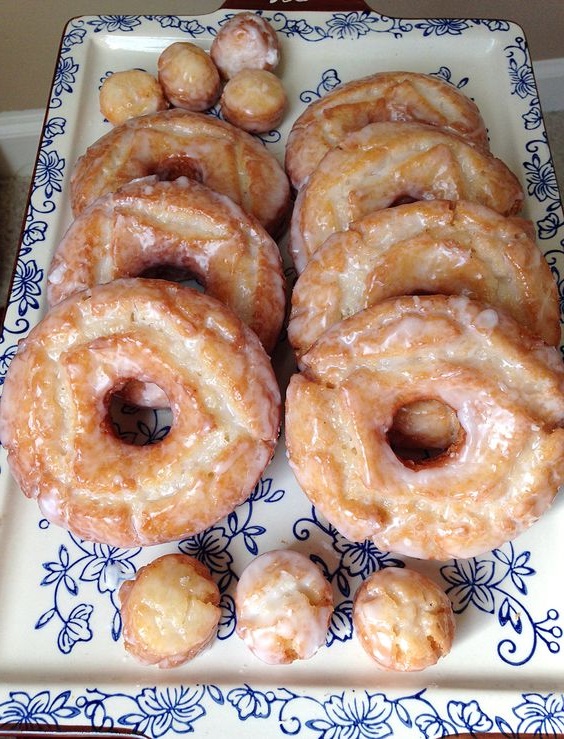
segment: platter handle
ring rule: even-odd
[[[273,11],[282,10],[321,11],[360,11],[373,12],[371,7],[363,0],[226,0],[221,7],[222,10],[231,9],[260,10],[269,10]]]

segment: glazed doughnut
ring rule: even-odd
[[[445,199],[474,201],[507,216],[519,212],[523,198],[523,191],[516,177],[501,160],[470,145],[460,137],[426,124],[414,123],[375,123],[347,136],[338,146],[327,153],[298,195],[292,216],[290,249],[297,271],[301,272],[313,254],[332,233],[346,230],[350,223],[371,212],[411,200]]]
[[[158,78],[166,97],[174,106],[193,111],[203,111],[213,106],[219,99],[221,92],[221,80],[216,66],[206,52],[195,44],[188,42],[175,42],[164,49],[158,58]]]
[[[270,131],[278,126],[282,119],[287,105],[287,97],[281,81],[272,73],[264,70],[244,69],[232,77],[225,85],[221,98],[221,107],[223,115],[228,121],[244,130],[254,133],[261,133]]]
[[[455,621],[451,603],[444,591],[433,581],[421,574],[408,568],[387,567],[373,573],[364,581],[356,592],[353,604],[353,626],[360,643],[381,669],[399,671],[419,671],[434,665],[451,651],[455,630]]]
[[[185,554],[171,553],[162,556],[139,569],[134,579],[123,582],[119,590],[120,608],[125,649],[140,662],[164,668],[176,667],[192,659],[202,652],[215,638],[221,613],[219,590],[207,567],[196,559]]]
[[[280,415],[280,393],[271,364],[256,335],[220,302],[193,289],[168,281],[136,278],[118,280],[76,293],[53,308],[20,344],[7,372],[0,411],[0,435],[15,480],[27,497],[36,499],[44,517],[83,538],[121,547],[149,545],[178,539],[206,529],[247,498],[272,455],[278,435]],[[125,443],[114,432],[108,410],[113,395],[131,379],[157,384],[167,396],[173,419],[170,432],[160,442],[140,447]]]
[[[347,135],[371,123],[387,121],[412,121],[430,124],[463,136],[467,141],[487,151],[489,146],[486,128],[479,110],[475,103],[452,85],[438,77],[414,72],[396,71],[378,73],[340,85],[326,95],[310,104],[294,123],[287,140],[285,164],[287,172],[294,187],[299,190],[326,153],[335,146]]]
[[[243,69],[263,69],[272,72],[280,62],[280,44],[275,30],[263,16],[250,12],[242,12],[233,16],[221,27],[213,41],[210,50],[211,57],[224,79],[229,79]]]
[[[435,295],[394,298],[361,311],[328,330],[302,358],[303,372],[291,378],[286,399],[286,440],[290,464],[309,499],[346,538],[360,541],[372,538],[378,548],[420,558],[440,559],[472,557],[503,544],[525,530],[549,507],[564,477],[564,368],[558,350],[538,340],[510,318],[465,297]],[[402,461],[393,451],[386,436],[399,409],[432,398],[456,412],[459,426],[456,440],[444,453],[426,462]]]
[[[126,182],[153,174],[164,180],[170,180],[182,175],[198,180],[212,189],[226,195],[259,220],[269,233],[277,232],[285,217],[289,206],[289,183],[282,168],[272,153],[249,134],[225,122],[204,114],[174,109],[133,119],[115,128],[90,146],[74,167],[71,179],[71,205],[75,216],[101,195],[115,190]]]
[[[331,587],[316,564],[304,554],[288,550],[274,550],[255,558],[242,573],[237,585],[235,597],[237,623],[236,632],[256,657],[269,664],[285,664],[311,658],[325,642],[333,607],[333,599]]]
[[[137,69],[123,71],[115,72],[105,79],[100,89],[99,98],[100,110],[103,116],[113,125],[119,125],[131,118],[168,109],[168,104],[161,87],[156,78],[148,72]]]
[[[349,230],[333,234],[314,254],[294,286],[288,336],[299,358],[326,329],[340,320],[389,297],[424,293],[464,294],[507,313],[547,343],[558,346],[561,334],[559,296],[551,271],[534,239],[532,224],[517,217],[505,217],[486,207],[465,201],[430,200],[401,205],[372,213],[351,224]]]
[[[257,333],[267,352],[272,352],[281,329],[285,310],[285,288],[280,254],[277,245],[256,220],[228,198],[193,180],[181,178],[169,183],[150,177],[129,183],[97,200],[75,219],[57,247],[47,276],[47,295],[49,304],[54,305],[74,292],[119,278],[143,276],[152,268],[172,268],[179,277],[195,278],[210,295],[223,302]]]

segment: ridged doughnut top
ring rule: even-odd
[[[437,77],[413,72],[395,71],[378,73],[340,85],[320,99],[310,104],[295,122],[287,139],[285,166],[293,186],[297,189],[301,188],[324,155],[347,135],[371,123],[387,121],[415,121],[434,125],[462,136],[469,142],[488,150],[487,130],[479,110],[475,103],[452,85]]]
[[[114,190],[133,179],[155,174],[161,179],[169,180],[184,175],[200,181],[212,189],[228,196],[249,213],[255,216],[270,233],[277,231],[284,219],[289,205],[289,183],[282,168],[272,153],[250,135],[225,122],[207,115],[178,109],[173,109],[132,119],[115,128],[89,147],[76,163],[71,180],[71,205],[75,216],[101,195]]]
[[[208,293],[228,306],[257,333],[267,352],[272,351],[281,329],[285,310],[285,288],[280,254],[277,245],[258,222],[230,199],[193,180],[181,178],[169,183],[151,177],[129,183],[97,200],[75,219],[57,248],[49,270],[47,288],[49,304],[53,305],[79,290],[119,278],[143,276],[148,270],[171,269],[179,276],[198,280]]]
[[[293,291],[288,336],[298,356],[304,353],[325,330],[340,320],[389,297],[403,295],[440,293],[452,295],[462,294],[502,310],[551,345],[559,345],[561,335],[559,295],[551,271],[533,237],[533,224],[517,217],[505,217],[486,207],[465,201],[431,200],[402,205],[375,212],[353,223],[347,231],[335,233],[316,251],[297,281]]]
[[[425,296],[391,299],[354,315],[328,330],[302,359],[305,371],[292,377],[287,394],[286,435],[290,463],[307,496],[344,536],[354,540],[373,538],[377,546],[410,556],[439,559],[473,556],[501,545],[528,527],[547,509],[564,477],[564,368],[558,351],[536,340],[510,318],[463,297]],[[434,398],[455,410],[461,428],[457,440],[440,456],[425,463],[407,463],[395,455],[386,438],[398,410],[410,403]]]
[[[523,198],[523,191],[516,177],[501,160],[468,144],[463,138],[426,124],[414,123],[375,123],[349,135],[326,154],[297,198],[292,218],[290,248],[297,269],[300,273],[311,256],[333,232],[346,230],[350,223],[370,213],[407,200],[468,200],[487,206],[504,215],[519,213]]]
[[[23,492],[30,498],[36,498],[45,517],[85,538],[120,546],[146,545],[172,540],[202,531],[247,498],[274,451],[278,433],[280,410],[279,389],[268,358],[255,334],[217,300],[172,282],[138,279],[120,280],[76,294],[54,307],[20,345],[7,373],[0,411],[0,438],[7,451],[10,468]],[[112,430],[108,409],[111,395],[131,379],[157,384],[167,394],[173,418],[170,433],[159,442],[141,448],[124,443]]]

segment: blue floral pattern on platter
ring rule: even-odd
[[[96,688],[75,694],[68,690],[59,693],[49,690],[33,693],[13,690],[0,705],[0,726],[8,724],[15,729],[29,724],[57,727],[71,721],[100,730],[127,729],[155,738],[186,734],[210,727],[205,722],[220,708],[225,722],[227,710],[234,712],[240,721],[250,721],[249,731],[267,721],[270,727],[276,726],[279,735],[298,735],[321,739],[363,739],[395,736],[431,739],[464,733],[488,732],[493,729],[509,739],[528,733],[540,737],[555,737],[564,731],[564,695],[530,692],[519,695],[506,716],[499,715],[492,699],[446,700],[439,704],[430,701],[426,689],[392,698],[381,692],[365,690],[338,693],[319,700],[297,694],[288,688],[260,689],[245,685],[227,690],[209,683],[142,688],[130,693],[104,691]]]
[[[122,691],[86,685],[63,690],[0,689],[0,724],[86,724],[100,729],[127,728],[154,737],[181,735],[208,728],[220,708],[224,717],[260,730],[268,726],[269,734],[349,738],[408,736],[432,738],[460,732],[497,731],[510,738],[524,731],[547,737],[564,731],[564,694],[552,691],[509,693],[503,701],[474,689],[454,696],[426,687],[416,690],[351,689],[314,691],[264,687],[262,682],[229,687],[203,682],[159,685],[156,676],[139,674],[151,684]],[[63,38],[36,167],[5,325],[0,342],[0,387],[19,340],[26,335],[42,313],[47,250],[52,248],[52,237],[69,173],[67,138],[74,122],[66,116],[67,101],[79,89],[84,67],[83,49],[91,39],[116,34],[150,34],[152,28],[193,40],[212,37],[233,13],[219,13],[204,17],[106,15],[71,20]],[[564,218],[526,43],[509,22],[474,19],[401,20],[363,11],[317,14],[286,13],[272,8],[263,12],[283,38],[322,50],[325,42],[347,43],[372,37],[414,42],[431,39],[438,43],[476,34],[501,40],[510,94],[520,117],[525,143],[520,154],[526,193],[534,208],[538,238],[563,297]],[[537,552],[509,544],[482,557],[445,564],[438,570],[458,616],[477,615],[495,636],[480,646],[505,667],[516,669],[534,660],[561,659],[562,615],[547,595],[541,604],[534,594],[534,582],[544,564]],[[120,640],[121,628],[117,590],[123,580],[131,577],[143,561],[143,552],[93,544],[57,531],[41,518],[37,533],[49,553],[38,564],[37,581],[44,595],[33,625],[65,660],[81,655],[92,642]],[[204,532],[179,542],[177,549],[197,557],[209,567],[222,593],[222,616],[218,637],[223,643],[236,638],[233,592],[241,569],[238,557],[243,550],[250,558],[268,549],[268,522],[273,511],[283,513],[291,493],[266,471],[247,502],[225,519]],[[311,507],[298,511],[286,538],[286,545],[307,550],[334,587],[336,607],[327,638],[327,649],[340,649],[352,636],[352,601],[357,585],[370,573],[385,566],[405,566],[403,561],[369,543],[349,543]],[[137,418],[135,410],[125,412],[117,431],[132,443],[154,443],[167,433],[167,422],[159,416]],[[304,76],[304,83],[297,94],[302,107],[337,86],[344,77],[337,57],[316,78]],[[460,88],[472,86],[472,70],[453,70],[451,43],[427,70]],[[280,130],[261,137],[266,146],[282,141]],[[101,608],[109,616],[104,620],[95,618]]]

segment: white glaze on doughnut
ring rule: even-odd
[[[257,657],[268,664],[283,664],[311,658],[325,642],[328,627],[333,608],[332,589],[318,567],[305,555],[294,551],[276,550],[264,554],[253,560],[242,573],[237,586],[235,597],[237,620],[237,634]]]
[[[356,592],[353,605],[353,624],[356,635],[364,649],[376,662],[381,669],[406,672],[423,670],[433,665],[450,652],[454,638],[455,624],[452,606],[446,594],[435,582],[415,571],[407,568],[388,567],[371,574],[362,584]]]
[[[302,358],[303,373],[292,376],[286,398],[286,439],[290,463],[306,495],[345,537],[355,540],[373,539],[379,548],[421,558],[471,557],[505,543],[530,526],[548,509],[564,476],[564,369],[557,349],[541,343],[507,316],[462,297],[423,296],[391,299],[357,313],[328,330]],[[415,401],[438,400],[457,412],[460,436],[441,456],[420,464],[404,462],[394,454],[386,437],[397,410]]]
[[[347,231],[334,233],[315,253],[294,286],[288,336],[299,358],[324,331],[340,320],[389,297],[413,294],[462,294],[504,311],[547,343],[557,346],[561,337],[559,296],[552,273],[534,239],[534,225],[516,217],[504,217],[492,210],[474,203],[431,200],[402,205],[375,212],[353,223]]]
[[[297,118],[287,139],[285,165],[293,186],[299,190],[326,153],[338,144],[347,135],[371,123],[387,121],[401,122],[412,121],[430,124],[463,136],[468,141],[483,149],[488,150],[487,130],[479,110],[475,103],[456,88],[444,80],[434,76],[404,71],[378,73],[342,84],[308,106],[304,112]]]
[[[229,79],[243,69],[263,69],[271,72],[278,66],[280,59],[280,44],[275,30],[263,16],[250,12],[241,12],[231,17],[219,30],[211,45],[210,55],[224,78]]]
[[[274,452],[280,422],[280,393],[270,362],[256,335],[227,308],[209,296],[171,282],[136,278],[119,280],[77,293],[53,308],[20,344],[7,372],[0,410],[0,435],[13,476],[26,496],[36,499],[45,517],[84,538],[124,547],[176,540],[207,528],[247,498]],[[173,417],[171,432],[158,443],[140,447],[127,444],[114,434],[108,412],[111,395],[133,379],[158,385],[167,396]],[[21,387],[29,389],[22,399]]]
[[[287,97],[281,81],[273,74],[265,70],[245,69],[237,73],[226,83],[221,98],[221,106],[223,114],[228,121],[246,131],[254,133],[268,132],[277,127],[282,120],[287,104]]]
[[[257,333],[267,352],[273,350],[282,326],[285,308],[285,288],[280,254],[277,245],[256,220],[228,198],[192,180],[183,177],[169,183],[150,177],[129,183],[97,200],[75,219],[59,244],[52,260],[47,279],[48,304],[54,305],[74,292],[119,278],[140,276],[152,268],[172,268],[199,281],[210,295],[223,302]]]
[[[192,659],[202,652],[215,638],[221,612],[220,605],[220,592],[207,567],[196,559],[184,554],[172,553],[163,555],[138,570],[134,579],[125,581],[121,586],[119,592],[125,649],[142,663],[156,665],[161,668],[170,668],[178,666]]]
[[[274,155],[249,134],[228,123],[200,113],[176,109],[132,119],[117,127],[90,146],[74,167],[71,179],[71,205],[75,216],[101,195],[114,191],[131,180],[156,174],[160,179],[171,180],[183,175],[200,181],[212,189],[229,197],[247,212],[255,216],[269,233],[277,232],[284,220],[289,206],[289,185],[286,175]]]
[[[101,86],[99,96],[100,110],[103,116],[113,125],[119,125],[131,118],[168,109],[168,102],[158,81],[154,76],[143,70],[134,69],[115,72],[105,79]]]
[[[292,217],[290,250],[298,272],[302,272],[312,255],[332,233],[346,230],[350,223],[372,212],[394,205],[399,201],[440,199],[473,201],[491,208],[504,215],[516,214],[522,205],[523,191],[516,177],[501,160],[472,146],[460,137],[426,124],[385,122],[371,124],[349,135],[326,154],[298,195]]]
[[[158,61],[158,75],[159,81],[167,98],[174,106],[193,111],[204,111],[213,106],[219,98],[221,93],[221,83],[219,73],[214,63],[205,51],[197,45],[190,42],[176,42],[166,47],[160,55]]]

